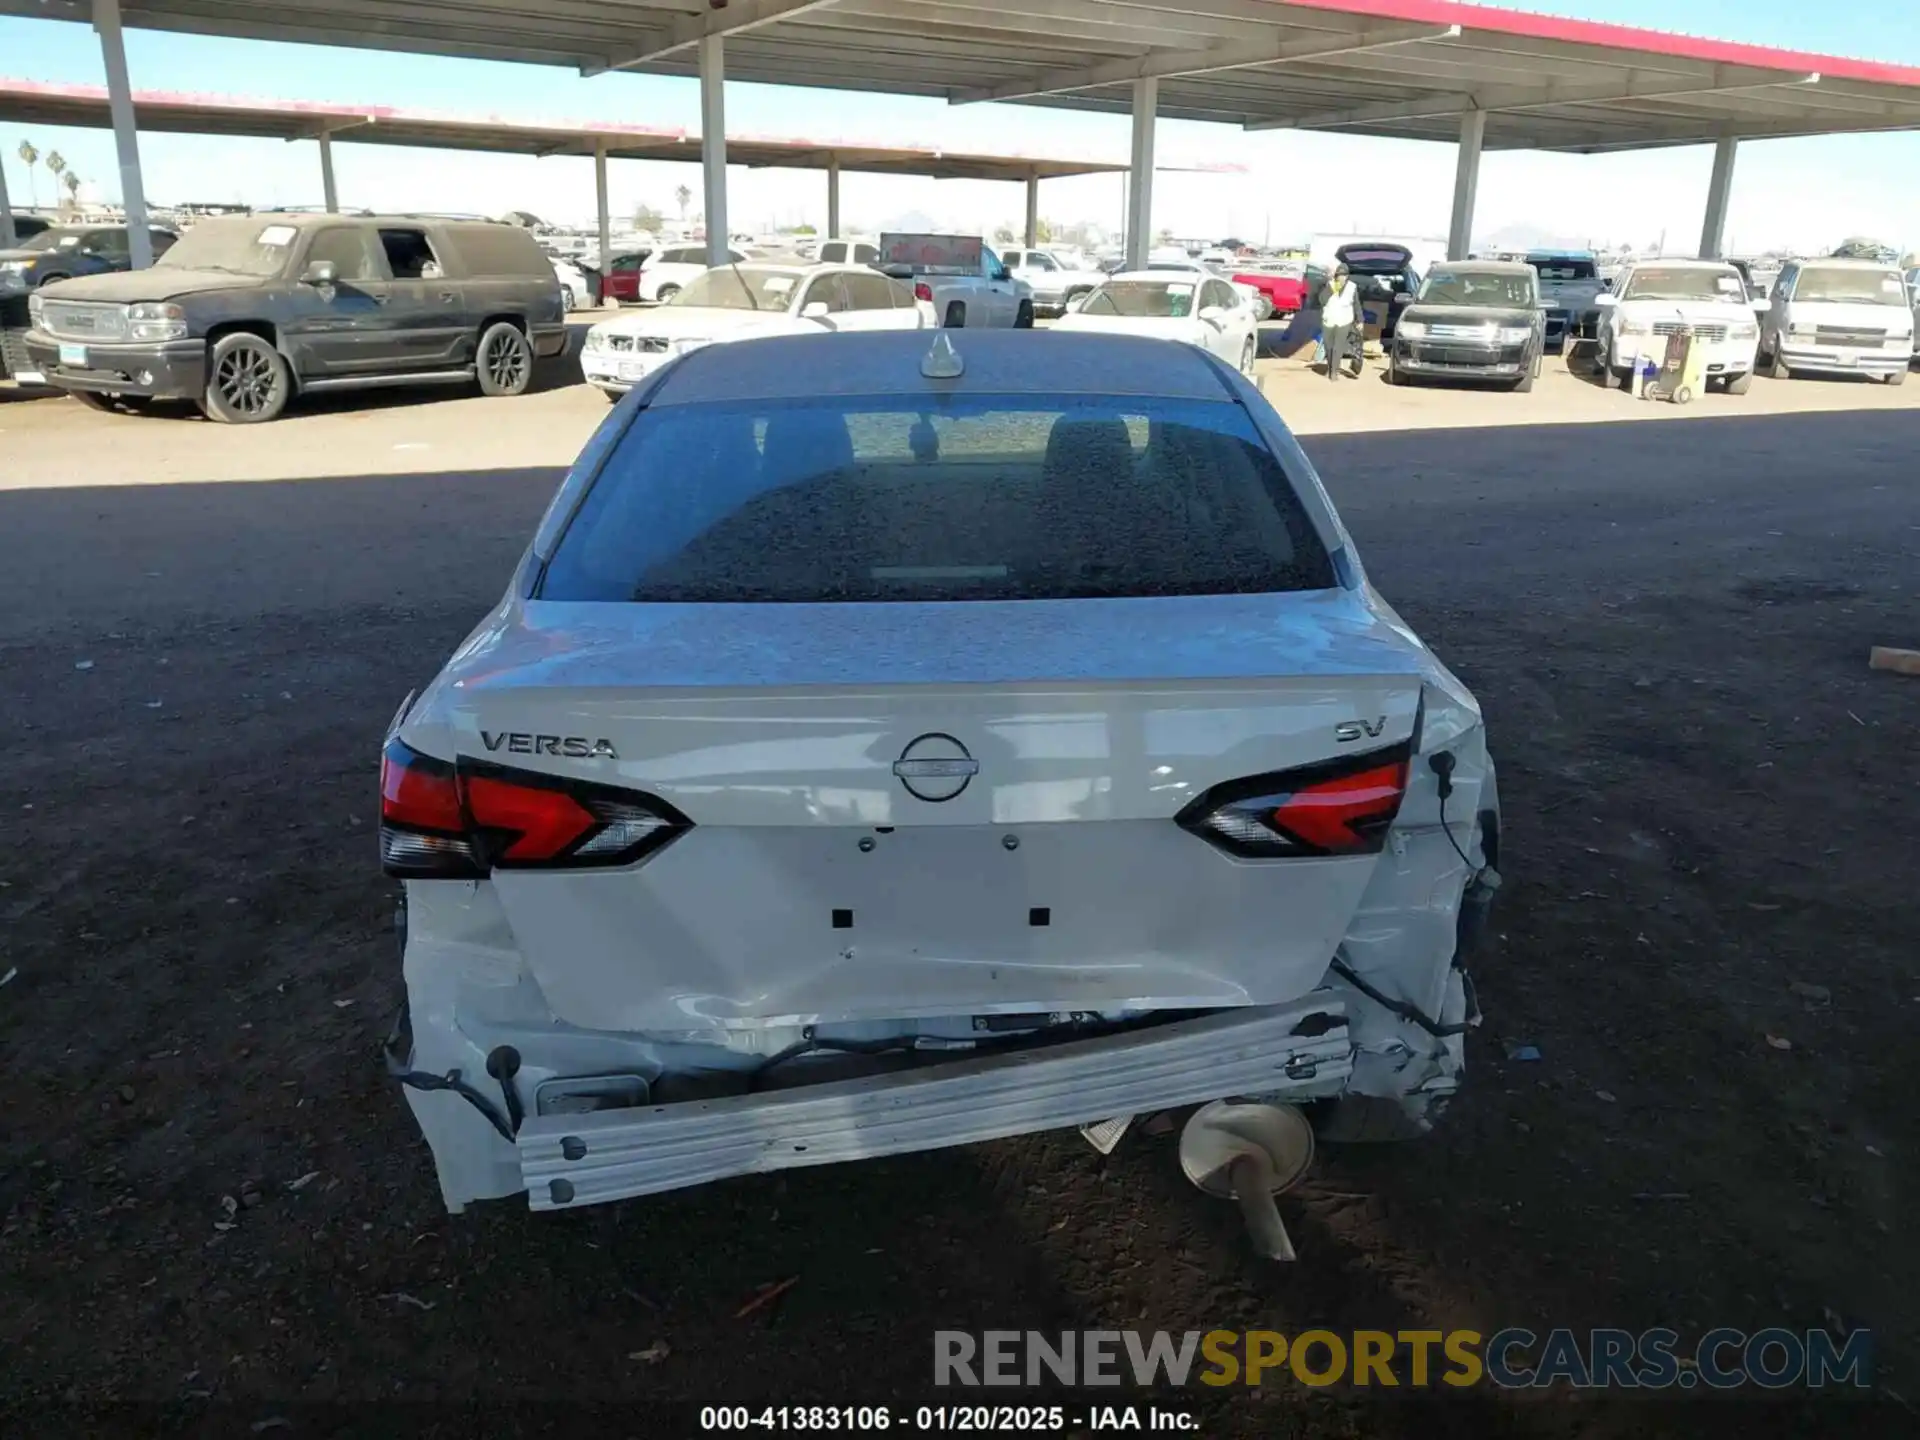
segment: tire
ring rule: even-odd
[[[1906,368],[1890,373],[1886,378],[1886,383],[1892,386],[1905,385],[1909,372]]]
[[[1672,403],[1683,406],[1691,403],[1694,397],[1690,387],[1682,385],[1673,392]]]
[[[963,302],[957,301],[951,301],[947,307],[941,328],[966,328],[966,308]]]
[[[563,312],[570,314],[577,308],[577,298],[572,288],[562,286]]]
[[[1770,378],[1776,380],[1787,380],[1792,378],[1790,369],[1776,347],[1768,362],[1767,371]]]
[[[1014,324],[1014,329],[1034,329],[1034,310],[1031,302],[1022,301],[1018,307]]]
[[[1406,384],[1405,379],[1390,357],[1385,372],[1385,382],[1390,386],[1400,386]]]
[[[1243,374],[1249,376],[1253,374],[1255,362],[1257,358],[1258,344],[1256,338],[1249,336],[1243,348],[1240,369]]]
[[[482,332],[476,349],[475,360],[476,376],[481,392],[489,396],[515,396],[525,392],[531,382],[534,358],[530,343],[519,327],[508,321],[497,321]]]
[[[279,417],[291,396],[292,384],[287,364],[272,343],[247,331],[226,335],[214,345],[209,358],[207,386],[201,401],[202,412],[211,420],[228,424],[262,423]]]
[[[101,393],[75,390],[67,393],[88,408],[102,413],[112,413],[115,409],[112,397]]]
[[[1514,382],[1511,387],[1511,392],[1523,394],[1531,392],[1534,386],[1535,372],[1529,371]]]
[[[656,293],[656,303],[667,303],[680,292],[681,287],[673,284],[663,284]]]
[[[1727,377],[1723,384],[1726,394],[1737,396],[1746,394],[1750,390],[1753,376],[1751,372],[1744,372],[1737,375]]]

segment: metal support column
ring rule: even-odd
[[[698,41],[698,68],[701,98],[702,158],[708,265],[715,266],[726,264],[729,242],[727,207],[726,140],[724,94],[724,37],[710,34]]]
[[[93,25],[100,38],[121,181],[122,203],[126,218],[132,267],[137,269],[150,266],[154,258],[141,174],[131,87],[126,62],[118,0],[92,0]]]
[[[1146,265],[1153,241],[1152,222],[1155,138],[1158,80],[1150,77],[1134,81],[1132,103],[1132,138],[1126,247],[1128,269],[1141,269]]]
[[[612,256],[610,210],[609,206],[606,144],[602,142],[596,142],[594,151],[598,237],[599,247],[598,270],[601,280],[599,303],[605,305],[607,297],[607,281],[610,276]]]
[[[7,190],[4,171],[4,162],[0,160],[0,249],[11,248],[18,242],[14,223],[13,212]]]
[[[1477,194],[1477,188],[1487,111],[1475,109],[1462,114],[1458,152],[1458,157],[1447,253],[1449,260],[1463,260],[1469,257]]]
[[[841,199],[840,188],[841,174],[840,161],[838,155],[829,155],[827,169],[827,239],[841,239]]]
[[[328,213],[338,213],[339,209],[331,145],[331,134],[323,129],[318,135],[324,207]]]
[[[1032,248],[1039,243],[1039,178],[1037,174],[1030,174],[1026,181],[1026,216],[1024,241],[1026,248]]]
[[[1719,140],[1716,145],[1701,239],[1698,254],[1703,259],[1721,259],[1732,182],[1734,174],[1738,140],[1728,136]]]

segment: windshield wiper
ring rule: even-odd
[[[752,289],[740,274],[738,262],[730,262],[729,266],[742,288],[746,293],[753,310],[758,311],[762,308],[759,303]]]

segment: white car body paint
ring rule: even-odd
[[[1899,268],[1864,260],[1812,258],[1789,261],[1783,268],[1769,297],[1760,343],[1764,356],[1783,358],[1791,372],[1870,375],[1881,379],[1903,374],[1910,368],[1914,351],[1915,319],[1913,297]],[[1860,285],[1860,294],[1878,294],[1880,302],[1815,298],[1807,292],[1834,293],[1833,279],[1841,276]]]
[[[1752,374],[1759,344],[1760,322],[1737,269],[1721,261],[1659,259],[1640,261],[1623,269],[1610,292],[1598,297],[1601,353],[1617,376],[1626,372],[1634,359],[1645,356],[1658,363],[1666,351],[1665,327],[1684,324],[1696,327],[1696,344],[1704,351],[1706,372],[1711,377]],[[1717,291],[1715,298],[1674,299],[1642,294],[1649,272],[1675,271]]]
[[[1382,1105],[1418,1125],[1461,1083],[1465,1032],[1479,1017],[1462,965],[1466,933],[1496,886],[1498,798],[1479,707],[1371,586],[1312,466],[1255,386],[1211,353],[1094,334],[947,333],[966,365],[961,378],[922,378],[923,336],[769,339],[693,356],[648,378],[641,404],[611,413],[557,493],[510,590],[389,728],[390,739],[438,763],[505,762],[526,775],[644,790],[692,823],[663,849],[624,869],[495,870],[479,879],[408,879],[403,964],[409,1007],[388,1051],[434,1155],[446,1206],[523,1193],[535,1208],[572,1208],[741,1174],[979,1141],[1237,1094]],[[1010,395],[1038,374],[1080,405],[1166,399],[1233,410],[1280,466],[1337,582],[1317,590],[960,603],[583,603],[527,597],[626,427],[679,406],[874,396]],[[1197,797],[1226,781],[1404,753],[1406,793],[1377,853],[1237,859],[1174,820]],[[909,1044],[923,1066],[756,1088],[745,1077],[812,1036]],[[953,736],[979,763],[962,790],[936,803],[912,793],[897,766],[918,739]],[[585,1082],[619,1098],[587,1115],[542,1099]],[[670,1099],[671,1087],[733,1072],[729,1093]],[[1019,1051],[974,1048],[1002,1027],[1031,1036]],[[518,1065],[502,1082],[487,1067],[506,1046]],[[455,1070],[480,1103],[440,1087]],[[542,738],[579,736],[578,755]]]
[[[1056,330],[1139,336],[1187,343],[1208,351],[1236,368],[1242,368],[1250,343],[1258,351],[1258,313],[1242,288],[1209,272],[1197,272],[1190,278],[1183,272],[1148,270],[1115,274],[1087,297],[1081,309],[1067,313],[1053,325]],[[1118,283],[1139,284],[1194,284],[1197,294],[1210,286],[1219,286],[1235,303],[1213,307],[1198,303],[1183,317],[1140,317],[1087,313],[1107,286]],[[1219,308],[1220,314],[1206,317],[1200,311]]]
[[[664,299],[661,292],[665,289],[668,298],[708,268],[705,245],[675,246],[653,251],[642,263],[637,284],[639,302],[656,303]],[[729,249],[728,253],[731,263],[748,263],[751,256],[737,249]]]
[[[590,329],[580,357],[586,380],[609,395],[621,395],[692,346],[782,335],[921,329],[929,324],[923,307],[912,303],[888,308],[832,308],[827,315],[810,317],[802,313],[813,303],[839,304],[843,293],[834,283],[842,277],[856,277],[869,288],[877,277],[870,267],[850,265],[783,266],[753,261],[742,267],[745,273],[778,272],[792,275],[793,283],[784,309],[761,311],[693,305],[678,300],[646,310],[629,310]]]

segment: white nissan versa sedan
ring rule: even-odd
[[[404,1008],[386,1051],[434,1154],[446,1205],[524,1193],[536,1209],[577,1207],[749,1173],[922,1150],[1238,1097],[1309,1109],[1336,1135],[1418,1131],[1461,1080],[1465,1033],[1480,1017],[1463,967],[1497,884],[1498,798],[1476,701],[1377,594],[1313,469],[1273,409],[1232,364],[1200,349],[1131,336],[969,331],[768,338],[691,351],[652,373],[609,414],[558,491],[504,597],[392,723],[382,760],[382,862],[405,883]]]

